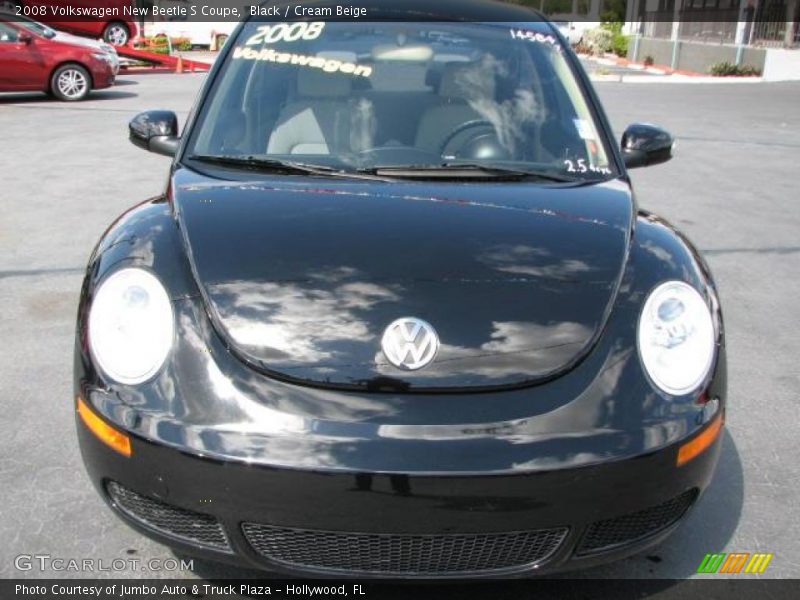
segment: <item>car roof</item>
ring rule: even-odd
[[[519,22],[540,21],[548,21],[541,13],[528,7],[490,0],[407,0],[364,0],[358,3],[358,7],[367,9],[367,20],[447,21]],[[340,0],[310,0],[302,4],[303,8],[312,9],[330,7],[336,15],[336,7],[343,5]],[[284,1],[266,0],[261,6],[293,7],[298,3],[294,1]]]

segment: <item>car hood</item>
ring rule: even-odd
[[[118,63],[119,57],[116,49],[102,41],[85,38],[62,32],[56,32],[56,36],[48,40],[62,46],[66,46],[83,51],[94,50],[109,55],[113,63]]]
[[[52,39],[53,41],[70,45],[83,47],[94,48],[106,52],[106,49],[104,43],[93,39],[85,38],[58,31]]]
[[[634,208],[629,185],[620,181],[571,186],[516,183],[375,182],[289,176],[235,181],[216,178],[179,167],[174,171],[170,191],[193,272],[216,329],[240,359],[273,376],[313,385],[375,390],[420,391],[483,389],[532,384],[567,370],[588,352],[599,335],[610,312],[626,260]],[[412,371],[392,367],[381,350],[382,333],[389,324],[401,317],[417,317],[431,323],[441,341],[437,356],[427,367]]]

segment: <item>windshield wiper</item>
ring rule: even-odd
[[[189,155],[187,159],[219,165],[264,172],[279,172],[289,174],[301,174],[328,177],[337,177],[376,180],[386,181],[387,179],[376,174],[343,170],[324,165],[310,164],[288,160],[241,155]]]
[[[512,180],[535,179],[561,183],[571,183],[583,181],[575,178],[549,172],[513,168],[503,166],[464,162],[446,162],[441,164],[393,166],[381,166],[359,171],[402,178],[483,178]]]
[[[324,165],[311,164],[282,159],[266,158],[249,155],[189,155],[189,159],[223,166],[267,172],[280,172],[290,174],[302,174],[319,176],[390,181],[398,179],[456,179],[465,178],[512,180],[534,179],[560,183],[568,183],[583,182],[584,180],[548,172],[530,170],[468,162],[447,162],[439,164],[399,165],[389,165],[347,170]]]

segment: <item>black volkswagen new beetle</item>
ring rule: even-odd
[[[544,573],[614,560],[658,542],[677,527],[710,482],[719,451],[726,393],[725,352],[720,304],[709,270],[690,242],[664,220],[637,207],[626,170],[670,159],[673,137],[651,125],[632,125],[618,147],[592,87],[569,46],[549,21],[520,7],[470,2],[396,2],[371,7],[370,20],[247,21],[240,25],[210,74],[180,138],[174,113],[150,110],[130,122],[131,142],[174,158],[165,192],[130,209],[105,232],[88,263],[77,323],[75,386],[78,432],[85,465],[101,496],[132,527],[185,553],[262,568],[310,575],[387,577],[493,577]],[[411,22],[423,10],[430,20]]]

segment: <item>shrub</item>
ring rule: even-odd
[[[574,51],[578,54],[592,54],[592,50],[583,39],[576,45],[575,44]]]
[[[654,63],[654,58],[650,55],[648,55],[644,57],[644,61],[643,62],[645,66],[652,66]]]
[[[624,35],[622,32],[623,23],[618,21],[605,21],[601,23],[601,29],[610,32],[611,36],[608,47],[605,51],[609,51],[621,57],[626,57],[628,50],[629,36]]]
[[[601,24],[599,27],[588,30],[584,35],[584,42],[585,48],[589,50],[591,54],[600,54],[612,52],[618,56],[623,57],[627,56],[629,37],[622,33],[622,23],[616,22],[607,22]]]
[[[611,51],[615,54],[620,57],[626,57],[628,52],[629,36],[623,35],[622,33],[618,33],[613,35],[611,43]]]
[[[623,23],[615,21],[603,21],[600,26],[601,28],[611,32],[613,34],[617,33],[621,33],[622,29]]]
[[[762,71],[751,65],[738,65],[725,61],[712,64],[709,71],[711,75],[720,77],[733,76],[760,76]]]
[[[157,36],[150,38],[147,42],[147,50],[160,54],[169,54],[169,45],[168,40],[166,36]]]
[[[752,76],[756,77],[761,76],[761,70],[751,65],[744,65],[740,67],[740,74],[743,76]]]
[[[168,39],[166,35],[160,34],[146,39],[140,42],[137,42],[136,47],[158,54],[169,54],[171,45],[173,51],[188,51],[192,49],[191,39],[183,37]]]
[[[601,26],[587,30],[584,35],[585,44],[592,54],[602,54],[611,50],[613,37],[613,33],[607,29]]]
[[[173,38],[171,41],[174,50],[183,51],[190,51],[192,48],[191,40],[188,38]]]

